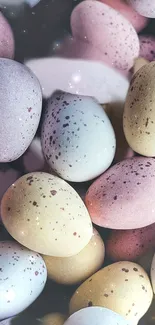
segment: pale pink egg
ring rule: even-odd
[[[135,58],[139,56],[139,41],[138,36],[135,30],[128,20],[122,16],[119,12],[108,6],[98,1],[85,1],[76,6],[72,13],[71,18],[71,26],[73,37],[80,39],[92,45],[100,50],[108,59],[113,67],[124,70],[129,70],[133,65]]]
[[[127,2],[131,5],[133,9],[137,11],[140,15],[150,18],[155,18],[155,1],[153,0],[127,0]]]
[[[12,59],[14,56],[14,38],[12,30],[8,22],[5,17],[4,17],[2,13],[0,13],[0,57],[3,58],[8,58]]]
[[[139,37],[140,45],[140,57],[142,57],[148,60],[149,61],[154,61],[155,59],[155,37],[153,36],[144,35],[140,35]]]

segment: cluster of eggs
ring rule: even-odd
[[[53,57],[29,60],[22,64],[13,60],[15,48],[13,32],[6,18],[0,13],[0,133],[1,137],[0,146],[0,200],[1,228],[5,228],[7,232],[5,238],[0,234],[0,320],[3,321],[20,313],[33,303],[42,292],[48,278],[59,284],[77,286],[70,300],[68,314],[64,315],[57,313],[46,316],[38,321],[45,325],[91,325],[137,325],[141,318],[145,315],[152,303],[155,290],[155,202],[153,194],[155,190],[155,135],[154,92],[155,68],[155,37],[137,34],[148,24],[150,18],[155,18],[155,6],[151,0],[85,0],[76,6],[71,15],[71,26],[72,36],[68,36]],[[111,232],[105,240],[101,231],[106,228]],[[150,256],[149,267],[145,259]],[[41,103],[44,96],[45,106]]]

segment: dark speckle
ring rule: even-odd
[[[77,234],[77,232],[74,232],[73,235],[76,236]]]
[[[55,190],[51,190],[50,192],[52,196],[55,196],[57,193],[57,191]]]
[[[94,306],[93,305],[92,301],[89,301],[88,303],[88,307]]]
[[[116,200],[117,200],[117,195],[115,195],[113,199]]]
[[[134,271],[137,272],[138,272],[138,269],[137,268],[133,268]]]

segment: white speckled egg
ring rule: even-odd
[[[91,238],[93,233],[91,220],[87,210],[82,200],[73,188],[63,180],[47,173],[35,172],[23,176],[16,181],[7,191],[4,195],[1,204],[1,215],[3,223],[10,234],[19,242],[30,249],[46,255],[62,257],[71,256],[77,254],[87,245]]]
[[[19,245],[18,243],[9,241],[0,242],[0,320],[11,317],[21,312],[25,309],[39,296],[43,289],[45,285],[47,277],[47,272],[45,264],[42,258],[39,254],[33,252]]]
[[[111,164],[114,158],[116,145],[115,136],[111,123],[103,109],[94,99],[66,93],[56,93],[48,102],[45,113],[41,137],[43,152],[48,163],[55,172],[63,178],[69,181],[78,182],[88,181],[96,177],[105,171]]]
[[[28,68],[21,64],[15,61],[8,59],[2,59],[1,57],[0,62],[0,103],[1,101],[0,110],[1,117],[0,122],[0,132],[1,136],[0,147],[0,162],[7,162],[15,160],[23,154],[26,150],[30,144],[36,132],[40,120],[42,104],[42,95],[40,85],[36,77]]]

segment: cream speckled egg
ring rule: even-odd
[[[143,66],[134,76],[131,81],[131,83],[125,104],[123,122],[124,131],[127,141],[132,149],[136,152],[142,155],[146,156],[151,157],[155,156],[155,112],[154,108],[155,94],[154,81],[155,83],[155,62],[152,62]]]
[[[40,325],[63,325],[65,321],[67,318],[67,316],[59,313],[53,313],[49,314],[43,317],[40,321]]]
[[[94,229],[92,238],[86,247],[78,254],[71,257],[63,258],[53,257],[47,256],[43,256],[43,258],[47,267],[48,273],[48,277],[57,282],[58,283],[65,284],[69,285],[78,283],[85,280],[92,275],[101,268],[104,260],[105,250],[103,241],[98,232]]]
[[[45,264],[41,256],[40,255],[25,248],[15,242],[9,241],[1,241],[0,244],[0,320],[11,317],[21,312],[29,306],[41,293],[45,285],[47,277],[47,272]]]
[[[155,18],[155,2],[152,0],[127,0],[127,1],[134,9],[135,10],[141,15],[145,17],[151,18]]]
[[[153,295],[152,288],[148,276],[141,266],[131,262],[119,262],[108,266],[104,268],[96,273],[90,278],[83,283],[76,291],[71,299],[70,304],[70,312],[71,314],[83,308],[90,306],[101,306],[110,309],[115,312],[121,315],[133,323],[137,323],[141,317],[145,314],[149,307],[152,301]]]
[[[3,223],[10,234],[19,242],[25,246],[33,250],[43,254],[61,257],[65,257],[77,254],[87,245],[92,236],[92,224],[87,210],[82,200],[72,187],[63,180],[47,173],[35,172],[23,176],[14,183],[6,192],[3,197],[1,205],[1,214]]]

